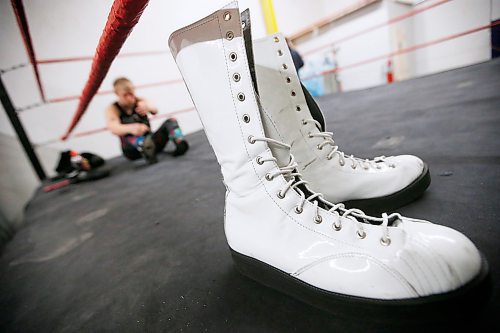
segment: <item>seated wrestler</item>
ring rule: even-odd
[[[115,80],[113,86],[118,100],[106,109],[106,116],[107,126],[109,130],[120,138],[121,146],[124,156],[130,160],[135,160],[143,157],[150,163],[154,163],[157,161],[156,154],[164,149],[164,148],[170,140],[175,144],[176,148],[172,155],[177,156],[185,154],[189,147],[176,120],[172,118],[167,119],[153,134],[148,118],[148,114],[157,114],[158,110],[151,102],[144,98],[138,97],[135,94],[133,83],[128,79],[123,77]]]

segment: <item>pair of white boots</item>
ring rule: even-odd
[[[364,311],[381,314],[387,311],[413,316],[420,310],[439,317],[446,306],[455,309],[474,300],[488,275],[488,267],[474,244],[462,234],[452,229],[425,221],[407,218],[395,213],[370,217],[354,205],[358,204],[371,211],[390,209],[412,201],[426,189],[430,181],[427,166],[415,156],[378,157],[373,160],[363,160],[343,154],[334,143],[331,133],[325,132],[322,116],[316,104],[300,84],[284,37],[280,33],[257,41],[251,40],[248,10],[240,16],[237,2],[233,3],[200,20],[173,33],[169,40],[169,45],[198,112],[210,143],[220,164],[226,187],[225,232],[237,268],[245,275],[306,302],[336,313],[358,313]]]

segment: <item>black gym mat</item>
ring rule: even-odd
[[[0,261],[0,331],[7,332],[314,332],[396,332],[449,330],[455,323],[428,325],[423,317],[420,326],[394,327],[390,313],[378,323],[368,322],[360,312],[357,318],[346,320],[323,312],[260,285],[238,274],[233,267],[223,231],[223,214],[224,190],[218,164],[203,132],[187,136],[192,148],[187,155],[177,158],[163,153],[158,164],[147,166],[141,161],[132,163],[119,158],[111,160],[112,176],[93,183],[82,183],[49,193],[37,192],[27,207],[25,224],[3,251]],[[494,290],[481,315],[461,318],[478,331],[488,328],[492,331],[500,329],[495,317],[499,311],[500,251],[499,191],[500,185],[500,60],[371,89],[328,96],[318,100],[326,116],[328,130],[332,130],[343,151],[363,157],[409,153],[422,157],[430,165],[432,184],[422,199],[399,210],[405,215],[426,219],[458,229],[471,238],[486,256],[491,266]]]

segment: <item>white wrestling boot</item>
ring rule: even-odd
[[[391,211],[413,201],[423,194],[430,183],[430,174],[427,166],[420,158],[410,155],[383,157],[377,157],[371,160],[348,156],[336,146],[331,132],[325,132],[323,116],[316,103],[299,81],[286,41],[282,34],[275,34],[253,42],[256,77],[260,101],[280,134],[281,141],[291,146],[291,152],[295,157],[299,171],[310,184],[312,189],[321,193],[331,202],[342,202],[348,207],[359,208],[374,214]],[[251,25],[246,23],[245,30]]]
[[[270,120],[262,115],[250,72],[237,3],[233,3],[194,23],[172,33],[169,40],[170,48],[192,98],[221,168],[227,190],[225,209],[225,233],[235,264],[239,271],[263,284],[281,291],[310,304],[340,315],[390,315],[392,320],[396,318],[420,321],[444,317],[444,312],[465,309],[478,296],[488,271],[487,265],[472,242],[462,234],[452,229],[427,222],[403,217],[398,214],[384,215],[380,218],[368,217],[361,211],[329,203],[320,194],[312,192],[296,170],[297,165],[289,152],[290,146],[276,140]]]

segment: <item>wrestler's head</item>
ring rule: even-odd
[[[120,77],[115,80],[113,84],[114,91],[118,99],[119,104],[124,107],[132,107],[136,102],[135,90],[133,84],[129,79],[124,77]]]

